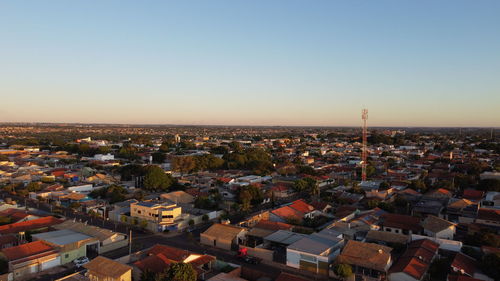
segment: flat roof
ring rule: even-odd
[[[42,233],[31,235],[37,240],[41,240],[46,241],[52,244],[62,246],[80,241],[92,238],[92,237],[84,234],[67,229],[62,229],[64,230],[60,230]]]
[[[297,233],[289,231],[281,230],[279,230],[265,237],[264,239],[268,241],[287,245],[290,245],[303,238],[308,236],[305,234]]]

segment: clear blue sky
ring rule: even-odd
[[[228,0],[172,1],[0,1],[0,121],[149,123],[162,124],[301,125],[360,125],[361,108],[369,108],[369,124],[376,126],[500,126],[500,0],[358,1]]]

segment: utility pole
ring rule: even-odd
[[[131,255],[132,251],[132,229],[130,229],[129,232],[129,256]]]
[[[363,127],[362,130],[362,181],[366,181],[367,177],[366,175],[367,159],[367,125],[368,113],[368,109],[363,109],[362,112]]]

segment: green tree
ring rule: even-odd
[[[244,190],[239,193],[239,200],[241,203],[241,207],[243,211],[247,211],[250,210],[251,206],[252,195],[251,194],[249,190]]]
[[[155,165],[149,165],[145,167],[146,173],[144,177],[144,189],[152,191],[166,191],[169,187],[173,185],[174,179],[169,175],[165,173],[163,169]]]
[[[336,264],[334,267],[334,273],[338,276],[343,279],[350,277],[353,274],[351,266],[347,264],[345,264],[339,263],[341,264]]]
[[[30,182],[26,187],[27,190],[31,192],[36,192],[41,190],[41,186],[39,182]]]
[[[188,173],[192,172],[196,167],[196,162],[193,156],[179,156],[172,159],[172,168],[173,170],[181,173],[181,174]]]
[[[167,280],[174,281],[196,281],[197,279],[197,274],[195,270],[192,266],[191,264],[179,262],[180,263],[174,263],[170,265],[166,272],[166,276]]]
[[[496,253],[492,253],[484,255],[481,261],[480,266],[484,273],[486,273],[489,277],[494,278],[498,278],[500,275],[500,254]]]
[[[165,153],[159,152],[157,152],[152,154],[152,159],[153,163],[158,163],[160,164],[164,162],[166,158],[166,157]]]

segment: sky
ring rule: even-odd
[[[260,0],[140,1],[113,0],[7,1],[0,0],[0,122],[57,122],[151,124],[361,126],[361,108],[369,109],[368,124],[372,126],[413,126],[500,127],[500,0],[393,0],[361,1],[353,0],[333,1]]]

